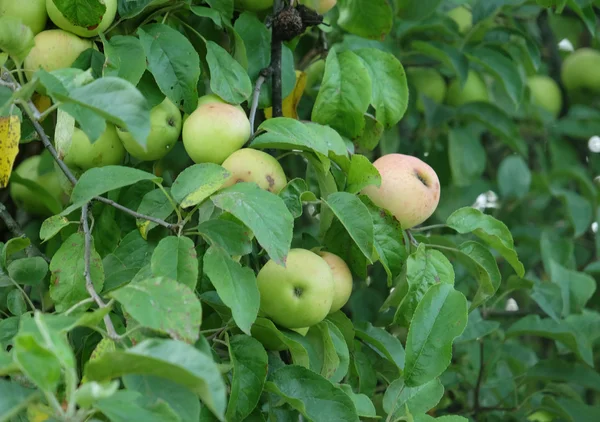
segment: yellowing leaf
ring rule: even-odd
[[[147,240],[148,232],[149,227],[151,222],[147,220],[138,220],[137,226],[140,233],[140,234],[144,240]]]
[[[292,92],[282,101],[283,116],[289,118],[298,119],[297,107],[304,92],[306,86],[307,78],[307,73],[297,70],[296,71],[296,83],[294,88]],[[268,119],[272,118],[272,106],[264,110],[265,116]]]
[[[20,121],[18,116],[11,116],[7,117],[0,117],[0,188],[5,188],[7,185],[11,174],[15,159],[19,150],[19,142],[21,135]]]
[[[52,409],[42,404],[32,404],[27,407],[27,417],[30,422],[43,422],[48,420],[52,417],[53,413]]]

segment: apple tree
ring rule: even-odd
[[[442,421],[600,421],[600,377],[597,372],[600,317],[596,282],[600,275],[598,223],[600,128],[600,1],[589,0],[0,0],[0,421],[171,421]]]

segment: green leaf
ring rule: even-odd
[[[41,226],[39,235],[42,242],[46,242],[52,238],[57,234],[65,227],[71,224],[67,218],[60,215],[55,215],[44,220]]]
[[[373,223],[368,209],[364,203],[356,196],[345,192],[338,192],[330,195],[324,201],[343,225],[358,247],[364,255],[368,262],[372,263],[373,245],[374,238],[373,229]]]
[[[287,348],[290,352],[294,364],[303,366],[307,368],[310,366],[308,352],[304,345],[299,341],[300,335],[295,336],[290,332],[286,330],[279,330],[270,319],[258,317],[252,327],[252,334],[254,338],[259,339],[267,349],[282,349],[278,343],[283,343],[283,349]]]
[[[150,422],[178,422],[180,419],[173,409],[166,402],[162,401],[152,402],[144,398],[139,392],[124,390],[119,390],[109,397],[104,398],[97,400],[94,406],[110,419],[111,422],[127,422],[133,419],[138,419]]]
[[[167,236],[162,239],[152,253],[151,263],[151,267],[153,275],[166,277],[175,280],[193,290],[195,289],[198,279],[198,262],[194,241],[188,237]]]
[[[435,285],[441,283],[453,286],[455,277],[452,265],[442,253],[436,250],[426,248],[425,244],[420,244],[416,251],[407,258],[406,265],[407,270],[406,277],[408,285],[408,290],[396,312],[394,319],[406,327],[410,326],[416,309],[419,304],[430,288]]]
[[[160,189],[155,189],[145,194],[136,211],[141,214],[165,220],[175,211],[168,195],[171,189],[167,188],[164,188],[165,192]],[[157,226],[158,224],[145,219],[137,219],[136,224],[139,230],[144,233],[146,237],[148,232]]]
[[[213,219],[202,222],[198,226],[198,231],[203,238],[211,245],[222,248],[230,255],[235,256],[241,256],[246,255],[252,252],[252,234],[250,230],[243,225],[233,221],[222,219]]]
[[[587,231],[593,219],[593,209],[591,203],[586,199],[577,193],[564,189],[553,188],[552,191],[552,195],[558,198],[563,204],[567,215],[573,227],[575,237],[579,237]]]
[[[84,275],[85,265],[84,258],[85,250],[83,233],[74,233],[65,240],[52,258],[49,268],[51,272],[50,287],[49,289],[51,297],[55,303],[57,311],[61,312],[66,310],[80,301],[89,297],[89,294],[86,289],[86,281]],[[101,258],[92,245],[90,264],[90,275],[96,292],[101,292],[104,282],[104,271]]]
[[[21,63],[35,45],[34,36],[30,27],[24,23],[21,18],[5,15],[0,18],[0,50],[7,53],[14,60]]]
[[[147,58],[148,69],[153,75],[162,93],[170,99],[174,104],[179,105],[183,102],[185,112],[190,113],[194,111],[197,105],[198,95],[197,86],[200,75],[200,62],[198,54],[191,43],[183,34],[167,25],[157,23],[138,28],[138,33]]]
[[[483,319],[479,310],[475,309],[469,313],[468,322],[464,331],[454,342],[455,344],[474,341],[495,332],[500,326],[500,321],[491,321]]]
[[[327,142],[319,138],[313,129],[312,131],[313,126],[301,122],[295,119],[284,117],[275,117],[264,121],[258,128],[257,131],[263,131],[251,142],[250,147],[260,149],[269,148],[273,148],[289,150],[299,150],[316,152],[328,156],[328,149]]]
[[[234,104],[239,104],[247,100],[250,96],[252,92],[252,85],[247,72],[227,51],[213,41],[207,41],[206,45],[207,51],[206,60],[210,70],[210,86],[212,91],[227,102]]]
[[[281,191],[279,195],[283,200],[290,211],[294,219],[300,217],[303,211],[303,201],[316,201],[317,199],[313,192],[310,191],[305,180],[300,178],[295,178],[288,182],[288,183]]]
[[[562,316],[565,317],[570,314],[579,313],[583,310],[586,304],[591,298],[596,290],[596,283],[595,279],[585,273],[569,270],[553,260],[550,260],[550,279],[559,286],[562,294],[562,301],[563,305],[562,312]]]
[[[6,305],[9,311],[12,315],[19,316],[24,314],[27,310],[27,305],[25,301],[24,297],[20,290],[13,290],[8,293],[6,300]]]
[[[71,25],[87,28],[89,27],[93,28],[99,25],[107,9],[105,3],[97,0],[51,0],[51,1]]]
[[[5,420],[11,420],[11,417],[18,415],[21,411],[26,409],[30,403],[39,398],[40,394],[35,389],[27,388],[15,382],[3,379],[0,379],[0,397],[3,397],[0,401],[0,416]]]
[[[123,238],[115,251],[104,258],[103,262],[103,266],[105,270],[105,276],[104,291],[107,292],[115,289],[131,281],[140,270],[150,262],[154,246],[142,238],[138,230],[133,230]]]
[[[570,398],[562,397],[554,398],[550,396],[545,396],[542,402],[544,406],[556,411],[560,414],[562,420],[570,422],[594,422],[600,418],[600,406],[591,406],[581,402],[579,398],[576,400]]]
[[[368,344],[384,356],[400,370],[403,370],[405,362],[405,351],[399,339],[386,331],[382,328],[378,327],[374,327],[371,323],[367,322],[355,324],[355,329],[356,337]]]
[[[365,38],[376,39],[381,39],[390,32],[393,22],[393,12],[388,1],[382,0],[374,0],[367,2],[360,0],[339,0],[338,3],[339,12],[338,25],[346,31]]]
[[[457,255],[458,261],[462,263],[477,282],[479,286],[474,298],[471,301],[470,311],[483,303],[495,294],[500,286],[501,280],[501,275],[496,260],[490,251],[484,246],[477,242],[471,241],[463,242],[459,247],[460,252]]]
[[[7,265],[8,258],[12,255],[27,248],[31,243],[30,238],[22,237],[14,237],[7,241],[3,248],[2,247],[1,253],[2,267],[6,267]]]
[[[224,382],[217,366],[212,359],[188,344],[173,340],[147,339],[133,347],[123,351],[108,352],[97,359],[89,361],[85,368],[85,376],[92,381],[100,381],[120,377],[128,374],[151,375],[162,377],[186,387],[198,395],[203,403],[223,422],[226,403],[226,392]]]
[[[372,84],[368,70],[361,59],[354,53],[350,51],[339,53],[333,48],[327,55],[324,77],[312,111],[312,116],[311,120],[317,123],[330,126],[341,134],[351,138],[357,137],[363,131],[365,124],[363,117],[368,108],[372,93]]]
[[[569,362],[556,358],[539,361],[535,365],[528,369],[524,376],[525,380],[538,381],[543,381],[547,382],[556,381],[567,383],[571,383],[579,386],[589,388],[599,392],[600,390],[600,375],[595,371],[590,371],[589,367],[575,362]]]
[[[520,156],[516,156],[512,155],[505,158],[500,164],[498,168],[497,179],[499,189],[502,197],[509,198],[522,198],[529,192],[532,180],[531,173],[525,160]]]
[[[543,311],[554,320],[559,321],[563,310],[563,303],[561,287],[559,284],[549,282],[535,281],[530,296]]]
[[[369,73],[372,86],[372,96],[371,103],[376,111],[376,120],[380,122],[387,128],[393,127],[404,115],[407,109],[409,93],[405,71],[401,63],[394,55],[375,48],[362,48],[354,51],[362,60]],[[368,7],[372,9],[374,6],[373,1]]]
[[[516,252],[514,248],[514,242],[511,233],[505,224],[491,216],[483,213],[475,208],[465,207],[456,211],[447,218],[447,225],[462,234],[471,232],[500,253],[508,262],[513,268],[519,277],[523,277],[525,272],[523,265],[519,260]]]
[[[354,404],[348,395],[336,387],[328,380],[304,367],[295,365],[289,365],[274,371],[266,385],[266,390],[278,395],[291,406],[306,417],[315,422],[335,420],[342,420],[350,422],[359,420]]]
[[[219,165],[212,163],[194,164],[182,171],[172,185],[171,191],[175,200],[180,203],[182,208],[187,208],[201,203],[220,188],[230,175],[228,171]]]
[[[539,315],[529,315],[514,323],[506,332],[506,336],[510,337],[527,335],[547,338],[559,341],[572,351],[582,360],[587,364],[593,367],[594,366],[591,346],[588,340],[563,321],[556,321],[552,319],[541,319]]]
[[[352,155],[350,167],[348,174],[346,191],[350,193],[355,194],[359,192],[364,188],[368,186],[373,185],[377,187],[381,187],[381,176],[376,167],[374,167],[367,157],[359,154]]]
[[[351,386],[344,384],[340,384],[339,386],[352,400],[356,408],[359,417],[371,418],[375,418],[377,416],[375,407],[369,397],[363,394],[357,394],[353,392]]]
[[[347,374],[349,367],[349,363],[350,359],[349,350],[344,337],[341,331],[333,321],[326,320],[319,324],[319,328],[323,335],[324,341],[325,342],[329,343],[329,339],[337,356],[337,360],[331,359],[336,362],[336,367],[334,372],[327,378],[334,382],[341,382]]]
[[[383,400],[383,407],[387,414],[395,418],[409,414],[417,414],[427,412],[438,404],[444,393],[444,387],[438,377],[422,385],[415,387],[406,386],[403,378],[399,378],[390,384],[385,392]]]
[[[125,79],[134,85],[138,84],[146,69],[146,55],[143,46],[138,38],[131,36],[124,36],[120,35],[112,36],[108,42],[103,35],[100,36],[103,40],[105,60],[103,76],[113,76]]]
[[[40,257],[30,257],[28,258],[22,258],[11,262],[8,266],[8,275],[19,284],[26,285],[38,285],[44,278],[48,271],[48,265],[44,259]]]
[[[241,266],[238,262],[234,261],[224,250],[218,247],[210,246],[203,258],[204,266],[204,271],[217,291],[222,301],[232,310],[233,318],[240,329],[250,336],[250,330],[257,317],[260,304],[260,296],[254,272],[250,268]]]
[[[174,339],[193,343],[199,339],[199,330],[202,320],[202,310],[201,305],[193,290],[183,284],[165,277],[156,277],[142,281],[130,284],[110,293],[137,322],[144,326],[168,335]]]
[[[411,43],[411,49],[438,60],[453,70],[460,82],[461,86],[466,82],[468,76],[469,64],[468,59],[463,52],[450,45],[428,40],[427,42],[423,41],[415,41]]]
[[[256,340],[251,337],[240,335],[236,335],[229,340],[229,351],[231,360],[233,367],[233,378],[231,388],[231,392],[226,415],[228,421],[235,422],[245,420],[256,407],[262,394],[267,375],[268,358],[266,352],[261,344]]]
[[[292,238],[293,218],[282,199],[274,194],[259,188],[255,183],[238,183],[217,193],[210,198],[216,206],[232,214],[252,230],[257,240],[275,262],[280,265],[284,265],[291,243]]]
[[[414,387],[425,384],[443,373],[450,363],[451,359],[453,340],[462,333],[467,323],[467,301],[463,294],[456,290],[449,284],[439,283],[429,289],[418,304],[411,322],[406,343],[406,358],[404,372],[405,383],[409,387]]]
[[[463,186],[468,185],[482,176],[486,167],[486,152],[482,145],[478,133],[463,127],[456,127],[451,129],[448,135],[448,155],[453,183],[458,186]]]
[[[14,360],[19,366],[19,368],[36,386],[45,391],[54,392],[58,386],[61,376],[61,366],[59,361],[55,355],[49,350],[38,343],[32,334],[20,334],[15,337],[12,352]]]
[[[371,115],[365,113],[364,117],[365,121],[365,125],[362,133],[358,137],[354,139],[354,144],[356,147],[364,149],[368,151],[372,151],[376,148],[380,141],[384,133],[384,127],[382,123],[378,121]]]

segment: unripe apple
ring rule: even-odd
[[[348,301],[351,295],[353,286],[353,278],[350,269],[344,260],[338,256],[332,253],[324,251],[320,251],[319,254],[327,263],[332,271],[334,284],[334,297],[329,314],[335,312],[341,309]]]
[[[334,286],[333,273],[325,260],[313,252],[303,249],[290,249],[285,267],[279,265],[272,260],[268,261],[257,274],[257,281],[260,294],[260,309],[269,318],[282,327],[291,329],[309,327],[322,321],[330,312],[334,296]]]
[[[299,3],[304,5],[314,10],[319,14],[323,15],[332,9],[336,4],[338,0],[299,0]]]
[[[454,106],[459,106],[467,103],[481,101],[489,101],[489,96],[487,87],[483,79],[474,71],[470,70],[466,81],[463,87],[460,86],[460,81],[456,79],[452,81],[447,90],[446,99],[447,104]]]
[[[381,157],[373,163],[381,175],[381,184],[379,188],[373,185],[367,187],[361,192],[368,196],[374,204],[391,212],[401,225],[402,229],[409,229],[427,220],[434,212],[439,202],[440,194],[440,184],[436,172],[427,164],[416,157],[393,153]]]
[[[459,32],[462,34],[468,31],[472,28],[472,12],[468,8],[463,5],[454,8],[447,12],[447,14],[450,18],[456,22],[459,28]]]
[[[259,150],[248,148],[244,148],[232,153],[221,165],[232,174],[221,187],[225,188],[239,182],[253,182],[263,189],[277,194],[287,185],[287,179],[283,169],[278,161],[271,155]]]
[[[54,0],[46,0],[47,13],[56,26],[62,29],[86,38],[93,37],[105,31],[113,22],[115,18],[117,10],[117,0],[99,0],[105,4],[106,8],[105,12],[99,24],[94,27],[87,28],[75,25],[68,20],[55,5]]]
[[[256,12],[272,9],[273,7],[274,0],[235,0],[235,8],[239,10],[243,10],[247,11]]]
[[[428,97],[436,103],[441,104],[445,98],[447,86],[444,78],[435,69],[426,67],[417,67],[415,68],[408,68],[406,73],[408,81],[413,84],[418,94],[422,94]],[[417,108],[420,112],[425,110],[424,103],[420,95],[417,99]]]
[[[305,72],[306,74],[306,82],[305,93],[312,98],[316,99],[317,97],[324,74],[326,61],[323,59],[319,59],[306,68]]]
[[[561,72],[561,77],[564,85],[569,95],[573,100],[578,101],[591,94],[595,94],[600,93],[600,52],[590,48],[581,48],[570,54],[563,62]]]
[[[210,102],[199,107],[187,118],[183,127],[182,137],[186,151],[195,163],[203,163],[207,162],[222,164],[228,156],[242,147],[250,137],[251,132],[250,123],[246,114],[237,107],[226,103]]]
[[[54,29],[41,32],[34,37],[35,44],[24,61],[24,69],[28,80],[31,80],[34,73],[40,68],[50,72],[58,69],[69,68],[75,61],[83,51],[94,47],[92,42],[60,29]]]
[[[0,17],[7,16],[21,19],[24,25],[28,26],[34,35],[36,35],[44,29],[46,25],[48,16],[46,12],[46,7],[45,0],[0,0]]]
[[[562,94],[558,85],[553,79],[545,75],[536,75],[528,78],[527,82],[531,95],[531,102],[537,106],[546,110],[555,117],[558,115],[562,107]]]
[[[41,175],[38,171],[41,159],[41,155],[37,155],[24,159],[13,171],[22,178],[35,182],[45,189],[52,197],[56,198],[59,202],[64,203],[64,193],[57,175],[54,169]],[[52,214],[38,193],[34,192],[24,185],[16,183],[10,183],[10,195],[14,202],[30,214],[42,216],[48,216]]]
[[[107,122],[105,131],[102,134],[93,144],[87,136],[80,128],[75,128],[69,149],[65,155],[63,161],[70,167],[85,171],[94,167],[101,167],[109,165],[118,165],[122,163],[125,157],[125,149],[117,133],[115,126]]]
[[[150,116],[151,130],[146,142],[146,151],[135,140],[131,133],[121,128],[117,128],[118,135],[127,151],[132,156],[143,161],[152,161],[157,160],[163,157],[171,150],[178,139],[181,132],[182,124],[182,116],[180,110],[172,101],[165,97],[161,103],[153,107],[150,112]]]

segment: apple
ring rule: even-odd
[[[54,0],[46,0],[46,6],[48,15],[57,27],[75,34],[81,37],[93,37],[105,31],[112,24],[115,19],[117,8],[117,0],[99,0],[106,5],[106,10],[99,24],[94,27],[89,27],[87,28],[75,25],[68,20],[55,5]]]
[[[93,47],[93,43],[61,29],[54,29],[41,32],[34,37],[35,44],[24,61],[24,69],[28,80],[31,80],[35,71],[41,68],[49,72],[59,69],[68,68],[72,65],[82,52]]]
[[[418,93],[426,96],[438,104],[442,103],[446,94],[447,87],[444,78],[435,69],[426,67],[417,67],[413,68],[407,68],[407,78],[410,83],[412,83]],[[420,95],[417,100],[417,109],[420,111],[424,111],[424,103]]]
[[[318,254],[326,261],[332,271],[334,284],[334,297],[331,308],[329,313],[333,313],[341,309],[348,301],[351,295],[353,286],[353,278],[350,269],[344,260],[338,256],[332,253],[324,251],[320,251]]]
[[[13,171],[22,178],[36,183],[45,189],[52,197],[56,198],[59,202],[64,203],[64,193],[55,169],[40,175],[38,171],[41,159],[40,155],[25,158]],[[11,183],[9,191],[13,201],[29,213],[33,215],[45,216],[49,216],[53,214],[38,194],[22,184],[15,183]]]
[[[299,3],[304,5],[314,10],[318,13],[322,15],[326,14],[329,11],[337,4],[337,0],[299,0]]]
[[[315,253],[305,249],[296,248],[289,250],[285,268],[271,260],[262,267],[257,276],[257,281],[260,294],[260,309],[269,318],[279,325],[288,329],[309,327],[320,322],[329,314],[334,298],[334,286],[333,273],[325,260]]]
[[[48,16],[46,10],[45,0],[29,0],[25,1],[17,0],[0,0],[0,17],[7,16],[21,19],[22,23],[30,28],[33,34],[36,35],[44,29],[46,25]]]
[[[252,12],[258,12],[273,8],[274,0],[235,0],[235,8],[239,10],[251,11]]]
[[[563,83],[572,101],[577,102],[585,102],[585,99],[591,95],[600,93],[600,72],[597,70],[600,69],[600,52],[591,48],[580,48],[566,57],[562,64],[561,77]]]
[[[372,163],[381,175],[381,186],[377,187],[373,185],[367,187],[361,192],[370,198],[374,204],[391,212],[401,225],[402,229],[409,229],[427,220],[434,212],[439,202],[440,194],[440,184],[436,172],[427,164],[416,157],[394,153],[382,156]]]
[[[248,148],[244,148],[232,153],[221,165],[232,174],[225,182],[222,187],[224,188],[239,182],[254,182],[261,188],[270,192],[277,194],[287,185],[287,179],[283,169],[278,161],[271,155],[259,150]]]
[[[310,98],[316,99],[319,91],[321,82],[323,78],[325,69],[325,65],[326,63],[324,59],[319,59],[313,63],[305,69],[306,77],[306,83],[305,92]]]
[[[242,148],[251,135],[250,123],[245,113],[241,111],[239,106],[234,106],[226,103],[210,102],[200,106],[187,118],[183,127],[182,137],[186,151],[195,163],[203,163],[208,162],[221,164],[234,152]]]
[[[546,110],[555,117],[557,117],[562,107],[562,94],[558,85],[551,77],[544,75],[535,75],[529,77],[527,81],[531,96],[531,102],[537,106]]]
[[[564,14],[548,13],[548,23],[554,35],[555,40],[557,43],[567,38],[576,50],[581,44],[581,39],[586,30],[583,22],[578,17],[568,16]]]
[[[447,12],[447,16],[456,22],[459,28],[459,32],[462,34],[468,32],[472,27],[472,12],[466,7],[463,5],[454,8]]]
[[[458,79],[453,80],[449,85],[446,96],[446,101],[449,105],[458,106],[471,102],[482,101],[489,101],[489,96],[487,87],[483,79],[474,71],[470,70],[466,81],[463,87],[460,87],[460,83]]]
[[[163,101],[151,109],[150,114],[151,131],[147,139],[146,151],[136,142],[131,133],[121,128],[117,128],[118,135],[127,151],[132,156],[143,161],[152,161],[157,160],[163,157],[171,150],[178,139],[182,128],[182,116],[180,110],[172,101],[165,97]]]
[[[545,410],[538,410],[530,415],[527,419],[528,421],[539,422],[550,422],[554,420],[555,419],[555,415]]]
[[[115,126],[107,122],[105,131],[102,134],[93,144],[87,136],[80,128],[75,128],[69,149],[62,160],[70,167],[73,167],[84,171],[94,167],[101,167],[109,165],[118,165],[122,163],[125,157],[125,149],[117,133]]]

